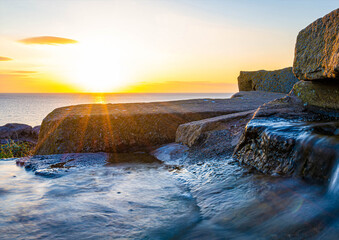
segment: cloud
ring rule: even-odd
[[[52,45],[67,44],[71,44],[78,43],[78,41],[71,39],[58,37],[50,36],[41,36],[39,37],[35,37],[23,39],[18,41],[19,42],[26,44],[41,44]]]
[[[38,72],[36,71],[27,71],[18,70],[14,71],[11,71],[11,73],[22,74],[33,74]]]
[[[17,70],[4,70],[0,71],[0,80],[2,80],[10,78],[16,78],[25,79],[33,77],[32,74],[36,74],[38,73],[37,71],[33,71]]]
[[[13,59],[6,57],[4,57],[0,56],[0,61],[9,61],[13,60]]]

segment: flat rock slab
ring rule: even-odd
[[[121,164],[161,164],[162,162],[155,157],[151,155],[144,153],[110,153],[112,154],[100,152],[98,153],[74,153],[62,154],[42,155],[38,155],[30,157],[18,158],[16,160],[16,165],[23,167],[27,170],[34,172],[36,176],[37,175],[50,178],[62,177],[64,175],[78,170],[82,168],[86,168],[94,166],[105,166]]]
[[[240,122],[250,117],[254,114],[255,110],[250,111],[242,112],[232,114],[224,115],[212,118],[205,119],[198,121],[190,122],[179,126],[176,133],[176,142],[181,143],[190,147],[197,143],[205,137],[208,132],[211,132],[228,129],[237,128],[237,126],[244,126]]]
[[[177,128],[180,124],[232,113],[247,111],[255,109],[264,103],[283,96],[285,94],[262,92],[256,92],[240,92],[230,99],[204,99],[164,102],[142,103],[114,104],[99,104],[79,105],[60,108],[56,109],[52,112],[44,119],[40,130],[39,139],[35,154],[40,155],[66,153],[93,152],[133,152],[138,150],[147,151],[155,146],[175,141],[175,136]]]

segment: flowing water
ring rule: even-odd
[[[122,164],[115,163],[75,168],[69,173],[57,178],[48,178],[37,175],[17,165],[13,159],[0,161],[0,239],[336,239],[339,235],[339,202],[332,194],[328,194],[326,187],[308,184],[297,179],[265,176],[240,166],[230,158],[207,159],[196,161],[185,161],[179,158],[173,161],[165,154],[172,151],[175,146],[169,145],[159,149],[158,156],[166,162],[134,162]]]

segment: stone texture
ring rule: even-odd
[[[211,132],[235,128],[237,127],[237,124],[240,125],[240,121],[252,116],[254,112],[254,110],[249,111],[231,114],[219,116],[217,117],[205,119],[198,121],[190,122],[179,126],[176,132],[176,142],[184,144],[190,147],[196,144],[201,140],[206,138]],[[233,144],[227,143],[231,145]],[[238,141],[233,141],[236,142]]]
[[[335,79],[339,81],[339,9],[337,9],[312,23],[304,29],[299,32],[295,48],[295,55],[293,69],[295,76],[301,80]]]
[[[49,177],[53,178],[60,177],[68,173],[75,171],[80,168],[86,168],[96,166],[105,166],[121,164],[157,164],[162,163],[158,159],[151,155],[144,153],[111,153],[113,154],[99,152],[101,153],[73,153],[65,154],[43,155],[39,155],[27,157],[19,158],[16,159],[16,163],[18,166],[25,167],[26,170],[31,170],[37,175],[45,177]]]
[[[38,136],[33,132],[33,128],[31,126],[24,124],[13,123],[9,123],[3,126],[0,126],[0,144],[4,144],[8,142],[9,140],[25,142],[36,143],[38,138]]]
[[[331,81],[300,81],[294,85],[293,89],[293,93],[306,105],[312,107],[324,108],[333,111],[339,111],[339,81],[338,83]]]
[[[21,137],[26,137],[30,136],[32,131],[32,127],[28,125],[24,124],[12,123],[10,123],[0,127],[0,138],[4,138],[17,139]]]
[[[32,135],[37,138],[38,138],[41,126],[39,125],[34,127],[33,127],[32,131]]]
[[[293,86],[298,80],[294,75],[291,67],[282,69],[273,71],[267,71],[263,70],[257,71],[241,71],[238,79],[238,83],[239,91],[262,91],[287,93],[289,93]]]
[[[116,104],[100,104],[71,106],[56,109],[43,120],[39,136],[39,140],[35,154],[50,154],[80,152],[130,152],[140,150],[147,151],[154,146],[175,141],[175,136],[177,128],[180,124],[203,119],[232,113],[246,111],[255,109],[264,103],[282,96],[282,94],[257,92],[238,93],[232,99],[203,99],[179,101],[150,103]]]
[[[322,182],[328,181],[331,175],[333,167],[339,157],[339,119],[309,111],[299,99],[294,96],[286,96],[285,98],[279,99],[263,105],[257,111],[251,121],[247,124],[246,129],[239,142],[234,152],[234,156],[239,162],[253,167],[266,174],[290,176],[296,176],[315,181]]]

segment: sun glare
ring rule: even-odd
[[[127,79],[127,74],[123,71],[123,67],[119,60],[119,56],[118,51],[108,48],[105,45],[100,47],[100,44],[87,45],[83,44],[85,45],[80,46],[74,59],[74,69],[71,69],[71,80],[80,88],[85,92],[113,92],[118,90],[125,85]]]

